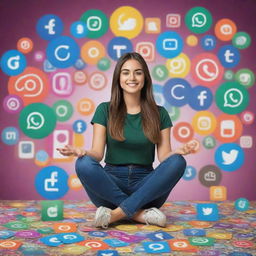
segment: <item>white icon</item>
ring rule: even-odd
[[[244,208],[246,207],[246,201],[242,200],[241,199],[238,203],[238,207],[243,209]]]
[[[250,83],[251,81],[251,76],[247,73],[242,73],[239,75],[239,79],[242,84],[246,85]]]
[[[178,248],[185,248],[189,245],[187,243],[182,241],[177,241],[179,242],[174,242],[173,245],[174,246]]]
[[[136,19],[134,18],[129,18],[123,21],[123,22],[121,21],[122,17],[126,14],[121,14],[118,18],[118,30],[125,31],[130,31],[134,29],[135,29],[136,25]]]
[[[215,188],[213,192],[214,193],[214,197],[215,199],[219,199],[223,198],[223,190],[220,188]]]
[[[55,26],[55,19],[51,19],[47,22],[49,23],[43,27],[48,30],[48,34],[53,35],[55,34],[55,31],[53,29]]]
[[[222,120],[220,124],[220,135],[225,138],[229,138],[234,136],[235,134],[235,122],[232,120]]]
[[[154,45],[150,42],[140,42],[136,44],[136,49],[135,51],[141,54],[146,61],[153,61],[155,56],[154,49],[155,49]]]
[[[157,104],[158,105],[163,106],[165,104],[165,100],[163,94],[158,92],[153,92],[154,98]]]
[[[86,100],[84,101],[80,101],[79,106],[80,107],[78,107],[81,112],[85,112],[85,113],[90,111],[92,107],[92,105],[90,101],[86,101]]]
[[[82,131],[82,127],[83,129],[82,121],[81,123],[80,121],[76,123],[76,129],[78,133],[81,133]]]
[[[189,128],[185,126],[181,127],[178,129],[178,136],[182,138],[188,138],[191,134],[191,132]]]
[[[69,73],[65,72],[59,72],[55,74],[54,75],[52,79],[52,88],[55,94],[56,93],[58,95],[70,95],[72,92],[72,83],[71,76]]]
[[[11,57],[7,60],[7,64],[8,68],[13,69],[11,70],[15,70],[19,68],[20,64],[19,59],[20,61],[20,56],[18,55],[16,56]]]
[[[241,136],[240,139],[240,146],[243,148],[252,148],[253,142],[253,138],[250,136]]]
[[[211,127],[211,121],[210,117],[204,116],[200,116],[202,117],[199,117],[197,121],[197,125],[200,130],[209,130]]]
[[[12,97],[8,99],[6,103],[7,106],[9,110],[16,111],[20,106],[21,105],[17,98]]]
[[[58,61],[67,61],[70,57],[71,55],[69,51],[68,53],[68,51],[70,47],[69,45],[59,45],[54,51],[54,55]],[[58,54],[58,53],[61,49],[63,54],[63,49],[66,50],[67,50],[67,52],[66,57],[60,57]]]
[[[225,24],[220,27],[220,32],[224,35],[231,35],[232,33],[232,26],[228,24]]]
[[[181,18],[179,14],[167,14],[166,19],[166,26],[169,27],[177,28],[180,27],[180,22]]]
[[[96,90],[100,90],[104,88],[107,82],[106,79],[106,77],[100,73],[93,73],[90,77],[89,82],[90,86],[94,89]]]
[[[66,234],[68,235],[64,235],[63,238],[66,239],[72,240],[77,238],[77,236],[76,235]]]
[[[80,24],[79,23],[76,27],[76,30],[77,34],[83,34],[84,32],[84,27]]]
[[[158,31],[156,22],[152,21],[148,22],[147,26],[147,30],[150,31],[155,32],[153,31]]]
[[[113,50],[116,50],[116,54],[117,58],[120,58],[122,56],[122,52],[120,51],[128,49],[127,48],[127,46],[125,45],[114,45],[113,48]]]
[[[59,151],[56,150],[56,148],[63,148],[64,146],[69,144],[69,140],[70,136],[69,135],[69,131],[67,130],[54,130],[53,135],[53,158],[56,159],[63,159],[67,158],[67,157],[60,154]]]
[[[155,235],[155,237],[160,239],[163,240],[164,238],[163,234],[161,233],[159,233]]]
[[[11,248],[17,245],[16,244],[16,243],[12,241],[8,240],[9,241],[2,241],[0,244],[1,247],[6,248]]]
[[[196,13],[192,16],[192,27],[203,27],[206,23],[207,19],[205,14],[203,13],[198,12]]]
[[[197,63],[195,70],[197,75],[201,80],[210,82],[217,78],[218,74],[219,74],[219,70],[217,65],[214,60],[208,59],[203,59]],[[215,70],[211,71],[210,70],[210,64],[212,69],[213,68]]]
[[[99,31],[101,29],[102,23],[102,19],[101,21],[100,17],[96,16],[92,16],[88,18],[87,22],[87,26],[88,30],[93,31]],[[91,21],[92,19],[92,23]]]
[[[161,68],[156,68],[156,72],[157,76],[159,76],[161,79],[163,77],[165,73],[164,72]]]
[[[72,228],[68,225],[62,225],[58,227],[59,230],[64,231],[68,231]]]
[[[247,38],[244,36],[238,36],[235,40],[237,45],[244,46],[242,45],[246,44]]]
[[[189,167],[186,169],[185,176],[188,178],[192,176],[192,168]]]
[[[65,117],[67,115],[68,111],[68,110],[67,106],[63,105],[58,105],[60,106],[57,106],[56,110],[56,114],[60,117]]]
[[[204,215],[208,215],[212,214],[213,210],[212,208],[203,208],[205,207],[202,208],[203,214]]]
[[[102,253],[102,256],[113,256],[115,254],[111,253]]]
[[[58,174],[58,172],[52,172],[51,175],[51,177],[47,179],[45,179],[44,184],[44,189],[45,191],[54,192],[58,192],[59,190],[59,188],[53,187],[56,185],[54,184],[58,182],[57,178]]]
[[[55,243],[59,243],[62,241],[58,240],[58,238],[57,237],[53,237],[49,239],[50,242]]]
[[[205,173],[204,176],[204,180],[207,181],[216,181],[216,177],[217,178],[215,173],[211,171],[209,171]]]
[[[95,47],[92,47],[88,49],[88,54],[90,57],[91,58],[97,58],[98,57],[100,53],[99,49]]]
[[[224,54],[225,60],[227,63],[233,63],[234,62],[233,58],[230,57],[234,57],[234,53],[233,53],[228,49],[227,49]]]
[[[21,48],[25,50],[29,49],[30,47],[30,42],[26,40],[25,40],[21,42]]]
[[[185,88],[185,86],[181,84],[176,84],[176,85],[172,87],[171,91],[171,95],[173,98],[177,100],[181,100],[185,98],[185,96],[181,94],[179,94],[183,96],[180,96],[176,95],[174,91],[178,88],[186,89]]]
[[[32,159],[34,156],[34,142],[30,141],[20,141],[18,147],[18,154],[19,158],[24,159]]]
[[[163,40],[163,49],[166,50],[177,50],[178,46],[178,42],[177,39],[167,39],[169,38]]]
[[[239,151],[234,149],[229,152],[229,153],[224,151],[220,152],[222,153],[222,157],[223,161],[222,164],[227,165],[233,164],[236,160],[238,156]]]
[[[15,82],[14,87],[17,92],[21,92],[24,91],[23,97],[35,97],[41,94],[43,89],[44,85],[42,78],[36,74],[31,73],[19,77]]]
[[[151,250],[156,251],[164,249],[164,245],[157,243],[152,243],[154,244],[150,244],[149,247]]]
[[[26,122],[27,120],[27,129],[37,130],[41,128],[44,124],[45,123],[45,119],[43,115],[41,113],[37,112],[31,112],[28,116]]]
[[[97,248],[102,246],[101,243],[95,241],[93,242],[88,242],[83,246],[87,246],[91,248]]]
[[[56,206],[49,207],[47,210],[47,215],[52,218],[57,217],[58,213],[57,209],[58,210],[57,204]]]
[[[186,67],[186,61],[182,58],[176,58],[169,61],[169,71],[172,73],[177,74],[181,74],[185,71]]]
[[[201,91],[200,92],[200,93],[197,97],[198,101],[199,99],[199,104],[200,106],[204,106],[204,103],[207,98],[206,94],[207,96],[207,91],[205,90]]]
[[[241,91],[235,88],[230,88],[232,89],[227,90],[224,95],[224,107],[229,107],[233,108],[238,106],[242,103],[243,99],[243,95]],[[236,92],[239,96],[239,98],[234,98],[234,92]]]
[[[213,148],[215,145],[214,141],[211,137],[207,137],[205,140],[205,145],[208,147]]]
[[[5,139],[8,140],[16,140],[17,136],[16,132],[8,131],[5,133]]]
[[[206,38],[205,43],[206,46],[213,46],[214,44],[214,43],[213,39],[209,38]]]
[[[194,239],[193,237],[193,242],[199,243],[203,243],[201,244],[206,243],[208,242],[208,239],[206,238],[199,237],[195,237]]]

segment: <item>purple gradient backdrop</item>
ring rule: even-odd
[[[167,13],[180,13],[182,17],[182,26],[177,30],[185,39],[190,33],[184,23],[184,16],[189,9],[196,6],[201,6],[206,8],[212,13],[214,25],[220,18],[229,18],[235,22],[239,31],[244,31],[250,34],[253,42],[249,48],[241,51],[241,62],[233,71],[243,68],[249,68],[255,72],[255,56],[256,48],[255,41],[256,29],[256,0],[217,0],[213,1],[197,0],[163,0],[153,1],[145,0],[127,1],[117,0],[113,1],[99,0],[90,1],[80,0],[73,1],[65,0],[37,0],[15,1],[1,0],[0,5],[0,20],[1,24],[0,31],[0,55],[11,49],[15,49],[18,39],[25,36],[31,38],[34,43],[34,51],[46,49],[47,42],[41,39],[36,33],[35,26],[39,18],[46,14],[56,14],[63,20],[65,27],[64,35],[70,35],[69,28],[73,22],[78,20],[83,13],[89,9],[100,9],[109,17],[115,9],[121,6],[129,5],[138,9],[144,17],[161,17],[162,31],[169,29],[165,27],[165,18]],[[17,146],[8,146],[0,142],[1,167],[0,172],[0,199],[43,199],[36,191],[34,185],[34,177],[41,168],[35,165],[32,160],[20,160],[17,155]],[[252,201],[256,199],[256,168],[255,145],[253,149],[245,149],[245,164],[238,170],[234,172],[222,172],[222,181],[220,185],[227,186],[228,199],[233,200],[243,196]],[[209,188],[202,186],[196,178],[192,181],[181,180],[170,195],[171,200],[209,200]],[[81,96],[93,98],[96,105],[109,99],[111,79],[113,68],[113,61],[112,66],[108,73],[108,86],[104,90],[97,92],[90,89],[86,86],[76,87],[77,98],[72,95],[73,106]],[[1,132],[6,126],[13,126],[18,127],[18,115],[9,114],[5,112],[2,106],[3,99],[8,93],[7,89],[8,77],[0,71],[1,78],[0,83],[1,119],[0,128]],[[188,164],[196,167],[197,171],[207,164],[214,164],[214,150],[202,149],[199,154],[186,157]],[[189,106],[181,107],[181,118],[177,121],[190,120],[195,113]],[[250,95],[250,104],[246,109],[255,113],[256,105],[256,94],[255,86],[249,89]],[[78,192],[70,190],[62,199],[84,199],[86,195],[83,190]],[[185,46],[183,52],[187,54],[191,59],[197,54],[204,51],[199,46],[193,47]],[[133,45],[140,41],[155,41],[157,35],[149,35],[142,32],[137,38],[132,39]],[[256,141],[255,121],[251,126],[244,126],[243,134],[253,136],[253,140]],[[74,173],[74,163],[52,163],[65,169],[69,175]],[[89,124],[85,140],[85,147],[89,148],[91,144],[92,129]],[[98,40],[106,45],[114,35],[110,30]],[[27,54],[29,66],[41,67],[33,59],[33,53]],[[36,150],[46,147],[47,140],[35,142]],[[50,105],[58,99],[51,94],[44,102]],[[222,113],[215,106],[208,109],[217,116]],[[81,117],[76,113],[66,125],[71,125],[73,121]],[[85,71],[89,74],[97,68],[88,66]],[[165,63],[165,59],[158,56],[156,60],[157,63]],[[186,77],[193,86],[197,85],[190,76]],[[77,42],[81,45],[89,39],[78,39]],[[218,41],[216,49],[225,43]],[[91,116],[83,118],[88,124]],[[213,27],[206,34],[214,34]],[[173,140],[173,149],[177,146],[177,142]],[[30,139],[21,134],[21,139]],[[148,67],[152,68],[156,63],[151,63]],[[202,136],[196,136],[201,142]]]

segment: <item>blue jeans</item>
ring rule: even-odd
[[[100,163],[90,156],[86,156],[78,158],[75,166],[77,175],[80,180],[93,204],[97,207],[102,206],[113,209],[120,207],[130,219],[138,210],[153,207],[160,208],[165,202],[173,188],[183,175],[186,167],[186,162],[183,156],[175,153],[160,163],[158,167],[154,169],[151,167],[142,167],[134,165],[122,166],[115,166],[107,164],[103,168]]]

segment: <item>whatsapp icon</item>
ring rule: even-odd
[[[193,33],[200,34],[205,32],[209,30],[212,24],[212,16],[210,12],[206,9],[202,7],[197,7],[190,9],[187,13],[185,17],[185,23],[189,30],[193,32]]]
[[[226,82],[221,85],[217,90],[215,95],[216,103],[220,110],[228,114],[237,114],[242,112],[248,106],[249,100],[249,95],[247,90],[242,85],[237,82]]]
[[[42,103],[34,103],[25,107],[20,113],[19,120],[19,124],[20,128],[26,136],[31,137],[29,138],[39,139],[43,138],[49,135],[54,129],[56,125],[56,115],[53,109],[46,105]]]

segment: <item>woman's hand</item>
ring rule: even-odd
[[[200,144],[198,140],[194,139],[184,144],[183,146],[176,150],[175,151],[176,154],[186,155],[192,153],[196,153],[199,149]]]
[[[56,148],[60,153],[61,154],[65,156],[73,156],[80,157],[86,155],[86,150],[80,149],[81,148],[76,148],[70,145],[67,145],[63,148]]]

